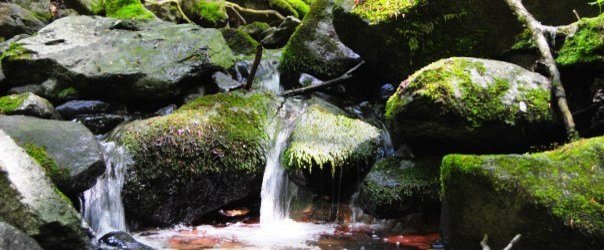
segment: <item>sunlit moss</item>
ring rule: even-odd
[[[315,104],[310,106],[306,112],[300,117],[292,134],[290,143],[283,154],[282,160],[285,167],[291,169],[305,169],[310,171],[315,167],[322,169],[330,165],[333,175],[337,168],[341,168],[355,166],[359,163],[364,163],[368,164],[376,157],[378,148],[381,142],[379,130],[371,125],[359,120],[350,118],[342,114],[335,113],[320,106]]]
[[[104,12],[107,17],[110,17],[122,19],[135,19],[146,20],[155,19],[155,15],[144,7],[140,1],[141,0],[104,0],[100,6],[100,4],[94,5],[93,11],[96,13]]]
[[[17,94],[0,97],[0,114],[6,114],[10,113],[21,106],[28,96],[28,93],[24,93],[22,94]]]
[[[600,63],[604,62],[604,14],[594,18],[583,18],[578,23],[578,31],[574,34],[567,37],[562,47],[556,60],[557,63],[563,65],[571,65],[581,63],[589,64],[590,63],[600,62]]]

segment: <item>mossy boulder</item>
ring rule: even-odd
[[[9,115],[25,115],[38,117],[43,118],[59,119],[60,115],[56,112],[53,106],[47,100],[29,92],[21,94],[16,94],[0,97],[0,114]]]
[[[158,19],[157,17],[142,4],[140,0],[65,0],[66,7],[72,8],[83,14],[103,15],[104,16],[120,19],[150,20]]]
[[[79,123],[73,122],[49,120],[17,115],[13,116],[0,115],[0,128],[8,134],[22,147],[45,169],[47,174],[62,192],[75,199],[78,194],[92,187],[100,175],[104,172],[105,167],[101,150],[94,136],[86,127]]]
[[[577,141],[548,152],[520,155],[488,155],[484,156],[464,155],[448,155],[442,161],[441,172],[443,203],[443,215],[442,219],[443,237],[451,249],[465,249],[469,246],[477,246],[486,233],[489,238],[489,245],[495,249],[503,249],[516,234],[522,234],[522,238],[514,245],[514,249],[603,249],[604,242],[604,136]]]
[[[122,194],[127,218],[133,226],[168,226],[180,223],[193,223],[207,213],[216,210],[229,203],[256,196],[260,193],[263,172],[266,162],[265,153],[269,138],[268,127],[271,119],[276,114],[278,103],[275,96],[265,93],[255,93],[232,92],[224,94],[218,94],[201,97],[185,105],[170,115],[132,122],[125,127],[114,137],[128,149],[134,162],[127,170]]]
[[[90,240],[86,234],[86,230],[83,226],[81,217],[68,200],[51,182],[40,165],[34,160],[7,135],[4,131],[0,130],[0,178],[0,221],[9,223],[33,238],[45,249],[88,249]]]
[[[551,96],[550,84],[548,79],[538,74],[509,63],[484,59],[468,58],[450,58],[438,61],[423,68],[402,82],[395,94],[390,97],[386,106],[386,119],[394,129],[395,139],[403,138],[418,149],[436,152],[512,152],[525,150],[530,146],[544,142],[546,138],[556,134],[557,128],[550,102]]]
[[[36,35],[17,41],[3,54],[1,66],[6,75],[6,82],[13,87],[28,84],[40,84],[47,81],[55,81],[63,86],[70,86],[62,90],[75,90],[90,98],[117,99],[131,101],[165,99],[177,97],[194,84],[198,84],[215,72],[229,68],[234,64],[233,55],[219,30],[213,29],[205,29],[193,24],[177,24],[161,21],[147,22],[118,20],[109,18],[82,16],[60,18],[43,29]]]
[[[272,27],[268,24],[264,22],[253,22],[246,25],[240,27],[241,30],[245,32],[249,35],[254,39],[258,41],[262,40],[266,35],[264,33]]]
[[[339,76],[355,65],[360,62],[361,58],[354,52],[343,44],[338,37],[335,31],[332,18],[333,0],[318,0],[312,6],[310,13],[303,19],[302,23],[296,30],[287,44],[284,50],[280,66],[280,71],[287,75],[294,78],[301,73],[306,73],[324,79],[330,79]]]
[[[227,24],[228,20],[228,15],[226,9],[224,0],[182,0],[181,3],[183,11],[191,20],[205,27],[223,27]]]
[[[261,44],[253,38],[241,28],[222,28],[221,31],[227,43],[233,52],[237,54],[252,55],[256,54],[257,46]]]
[[[572,34],[567,36],[562,46],[559,50],[556,59],[556,63],[563,67],[569,67],[594,68],[597,70],[604,70],[604,14],[593,18],[584,18],[577,22],[577,30]]]
[[[0,2],[0,37],[5,39],[9,39],[16,35],[21,34],[32,34],[40,29],[44,27],[45,23],[35,17],[32,13],[16,4]]]
[[[335,106],[315,98],[297,120],[289,142],[281,157],[283,167],[287,169],[292,179],[300,185],[305,186],[316,193],[326,192],[330,195],[337,195],[328,192],[339,189],[341,195],[349,195],[360,181],[381,153],[382,139],[379,129],[363,121],[347,116],[345,112]]]
[[[365,213],[383,219],[391,219],[402,218],[408,214],[420,212],[427,213],[437,213],[440,206],[439,195],[439,172],[440,158],[427,158],[416,160],[403,160],[392,157],[389,157],[378,161],[365,178],[361,186],[358,199],[358,203]]]

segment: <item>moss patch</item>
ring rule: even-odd
[[[438,171],[439,161],[435,159],[423,159],[418,161],[400,160],[396,158],[390,157],[377,162],[363,182],[359,199],[363,210],[375,216],[382,218],[399,218],[409,213],[421,211],[423,207],[426,210],[433,209],[429,206],[437,206],[439,198],[439,173]]]
[[[237,54],[250,55],[255,54],[257,46],[260,44],[241,28],[237,29],[229,28],[222,28],[221,31],[227,43],[233,52]]]
[[[4,51],[0,57],[0,63],[5,60],[9,61],[21,59],[25,59],[29,58],[29,52],[22,44],[16,43],[12,42],[14,43],[10,43],[9,48],[5,51]]]
[[[127,129],[122,137],[122,141],[132,153],[134,159],[145,174],[153,175],[170,170],[185,173],[197,174],[208,173],[221,173],[233,171],[244,172],[261,172],[264,165],[264,144],[268,137],[265,128],[270,111],[275,102],[275,97],[269,94],[261,93],[246,94],[235,92],[225,94],[219,94],[201,97],[183,106],[172,115],[148,119],[137,123]]]
[[[281,13],[286,15],[290,15],[294,16],[298,18],[302,18],[309,12],[310,8],[308,4],[301,0],[269,0],[269,6],[274,9]]]
[[[93,6],[93,12],[96,14],[104,13],[107,17],[111,17],[121,19],[131,19],[148,20],[155,19],[155,15],[144,7],[140,0],[104,0],[98,4]]]
[[[350,118],[342,114],[335,113],[317,104],[313,104],[308,109],[299,119],[291,136],[291,141],[284,153],[282,159],[284,167],[288,169],[304,169],[311,171],[313,167],[317,167],[321,169],[330,165],[333,175],[337,168],[343,168],[356,166],[360,163],[369,164],[374,160],[377,155],[378,148],[381,142],[379,129],[359,120]]]
[[[395,18],[404,14],[411,8],[421,3],[425,3],[427,0],[402,0],[398,1],[384,0],[368,0],[358,5],[354,8],[353,12],[366,19],[373,23]]]
[[[604,62],[604,14],[594,18],[583,18],[578,23],[578,30],[574,35],[567,37],[562,47],[556,60],[557,63],[564,66],[570,66],[576,64],[585,64],[600,63]]]
[[[24,144],[24,148],[29,156],[36,160],[36,161],[43,169],[48,177],[56,184],[64,183],[69,180],[70,176],[67,170],[63,168],[59,167],[55,160],[50,157],[44,147],[40,147],[34,144],[30,143]],[[55,187],[55,191],[65,200],[71,204],[70,198],[68,198],[60,191]]]
[[[20,107],[27,98],[28,97],[28,93],[25,93],[21,94],[17,94],[1,97],[0,98],[0,114],[8,114]]]
[[[441,170],[442,192],[446,200],[453,202],[450,206],[451,216],[458,219],[467,228],[477,227],[477,229],[467,229],[476,234],[488,233],[499,236],[519,233],[523,233],[524,246],[538,246],[547,248],[549,244],[564,248],[574,245],[591,244],[591,239],[584,242],[573,241],[561,236],[568,242],[558,246],[556,236],[570,235],[565,230],[572,229],[581,232],[571,236],[589,235],[600,239],[604,228],[604,137],[581,140],[561,147],[555,150],[541,153],[521,155],[488,155],[484,156],[462,155],[449,155],[443,159]],[[480,189],[481,194],[473,198],[471,194]],[[499,238],[499,243],[503,244],[510,239]],[[562,225],[567,229],[560,229],[557,225]],[[541,208],[547,211],[537,213]],[[482,212],[473,212],[472,208]],[[469,195],[462,195],[465,191]],[[508,221],[508,217],[515,218]],[[482,228],[484,232],[478,233]],[[498,204],[501,199],[505,200]]]
[[[204,21],[209,23],[213,25],[216,25],[222,22],[228,18],[228,16],[226,12],[225,5],[224,1],[206,0],[200,0],[194,5],[199,13],[199,15]]]

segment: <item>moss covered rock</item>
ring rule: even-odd
[[[595,67],[600,70],[604,70],[604,14],[594,18],[582,18],[577,24],[578,29],[573,35],[567,36],[559,52],[555,62],[563,67]]]
[[[513,247],[520,249],[603,249],[604,242],[604,137],[576,141],[549,152],[521,155],[491,155],[483,156],[461,155],[449,155],[443,159],[441,170],[443,201],[443,214],[442,223],[444,238],[452,249],[465,249],[469,246],[477,246],[486,233],[489,237],[489,245],[496,249],[501,249],[517,234],[522,234],[522,239]]]
[[[303,185],[317,193],[330,191],[333,189],[327,187],[338,187],[342,195],[348,194],[365,174],[376,159],[380,154],[380,148],[382,141],[380,130],[373,126],[360,120],[348,117],[341,109],[319,100],[315,100],[298,119],[292,132],[289,144],[283,153],[282,158],[283,165],[298,184]]]
[[[333,0],[318,0],[313,4],[310,12],[303,20],[302,25],[298,27],[296,31],[292,36],[284,50],[280,66],[280,71],[297,79],[296,74],[305,73],[324,79],[330,79],[339,76],[355,65],[361,60],[359,56],[349,48],[342,43],[335,32],[332,15]]]
[[[26,149],[29,154],[45,169],[47,174],[62,192],[73,198],[77,198],[77,195],[92,187],[100,175],[104,172],[105,167],[101,150],[94,136],[83,124],[73,122],[49,120],[23,116],[8,116],[0,115],[0,128],[17,141],[20,146]]]
[[[232,28],[222,28],[221,31],[227,43],[233,52],[237,54],[252,55],[256,54],[257,46],[261,44],[253,38],[241,28],[236,29]]]
[[[31,159],[4,131],[0,130],[0,180],[0,221],[10,223],[34,239],[45,249],[88,249],[90,240],[86,234],[86,230],[78,213],[60,191],[58,191],[35,160]]]
[[[50,12],[50,1],[30,0],[13,0],[9,2],[11,2],[20,6],[25,9],[29,11],[37,18],[42,21],[47,23],[51,21],[52,20],[52,16]]]
[[[227,14],[224,0],[181,0],[182,8],[185,14],[193,21],[205,27],[223,27],[227,24],[228,18]]]
[[[470,58],[449,58],[433,63],[416,72],[401,84],[396,93],[389,98],[386,107],[386,118],[393,127],[397,138],[403,137],[418,148],[435,151],[456,152],[470,151],[489,152],[496,150],[512,152],[526,150],[528,146],[543,141],[545,136],[552,136],[544,132],[555,128],[553,112],[550,106],[550,84],[547,78],[512,64],[498,61]]]
[[[420,212],[426,213],[437,212],[440,206],[439,195],[439,172],[440,158],[427,158],[419,160],[401,160],[393,157],[380,160],[374,165],[362,183],[358,201],[363,211],[378,218],[384,218],[388,219],[401,218],[411,213]]]
[[[38,117],[42,118],[46,118],[59,119],[60,115],[56,112],[53,106],[47,100],[36,95],[32,93],[27,92],[22,94],[16,94],[0,97],[0,114],[11,115],[25,115]]]
[[[264,33],[272,27],[268,24],[264,22],[253,22],[246,25],[240,27],[241,30],[245,32],[249,35],[254,39],[258,41],[262,40],[266,35]]]
[[[512,46],[515,36],[523,30],[505,2],[497,0],[480,0],[458,1],[440,0],[430,1],[422,0],[402,1],[368,0],[356,5],[354,0],[340,0],[334,10],[334,23],[338,35],[342,41],[356,52],[387,80],[400,81],[412,72],[437,60],[452,56],[495,57]]]
[[[103,15],[109,17],[121,19],[152,20],[157,18],[151,11],[147,10],[140,0],[64,0],[67,7],[72,8],[83,14]]]
[[[310,8],[308,4],[302,0],[268,0],[268,3],[271,9],[273,9],[279,12],[285,16],[293,16],[300,19],[304,17],[310,10]]]
[[[6,74],[6,82],[12,86],[43,83],[49,80],[72,87],[83,95],[97,99],[120,99],[130,101],[174,98],[180,95],[193,84],[198,84],[215,72],[229,68],[234,64],[234,57],[219,30],[213,29],[205,29],[193,24],[176,24],[162,21],[148,22],[117,20],[108,18],[81,16],[60,18],[47,26],[35,36],[29,37],[12,44],[10,48],[3,54],[1,66]],[[66,91],[71,88],[62,88]]]
[[[125,126],[116,137],[130,152],[134,161],[133,165],[128,168],[122,194],[126,211],[126,218],[140,226],[167,226],[179,223],[192,223],[207,213],[216,210],[228,203],[259,195],[263,170],[266,163],[265,152],[269,137],[267,127],[277,108],[276,97],[265,93],[250,93],[232,92],[225,94],[218,94],[201,97],[185,105],[172,114],[134,122]]]

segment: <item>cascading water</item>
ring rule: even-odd
[[[266,158],[267,162],[264,173],[261,194],[260,225],[264,227],[277,225],[287,220],[289,213],[289,206],[292,196],[295,190],[290,190],[290,184],[285,170],[281,165],[280,157],[282,152],[287,144],[287,141],[295,125],[295,121],[299,114],[303,112],[304,105],[288,101],[283,106],[279,112],[277,124],[277,130],[273,146],[268,152]],[[291,186],[295,188],[295,184]]]
[[[127,227],[125,221],[124,208],[122,203],[121,194],[122,187],[124,183],[124,174],[126,167],[131,161],[124,147],[118,145],[114,142],[102,142],[100,143],[104,151],[104,157],[106,165],[105,173],[97,179],[95,186],[83,193],[84,201],[82,206],[82,210],[83,217],[96,233],[99,238],[106,233],[114,231],[127,231]]]

